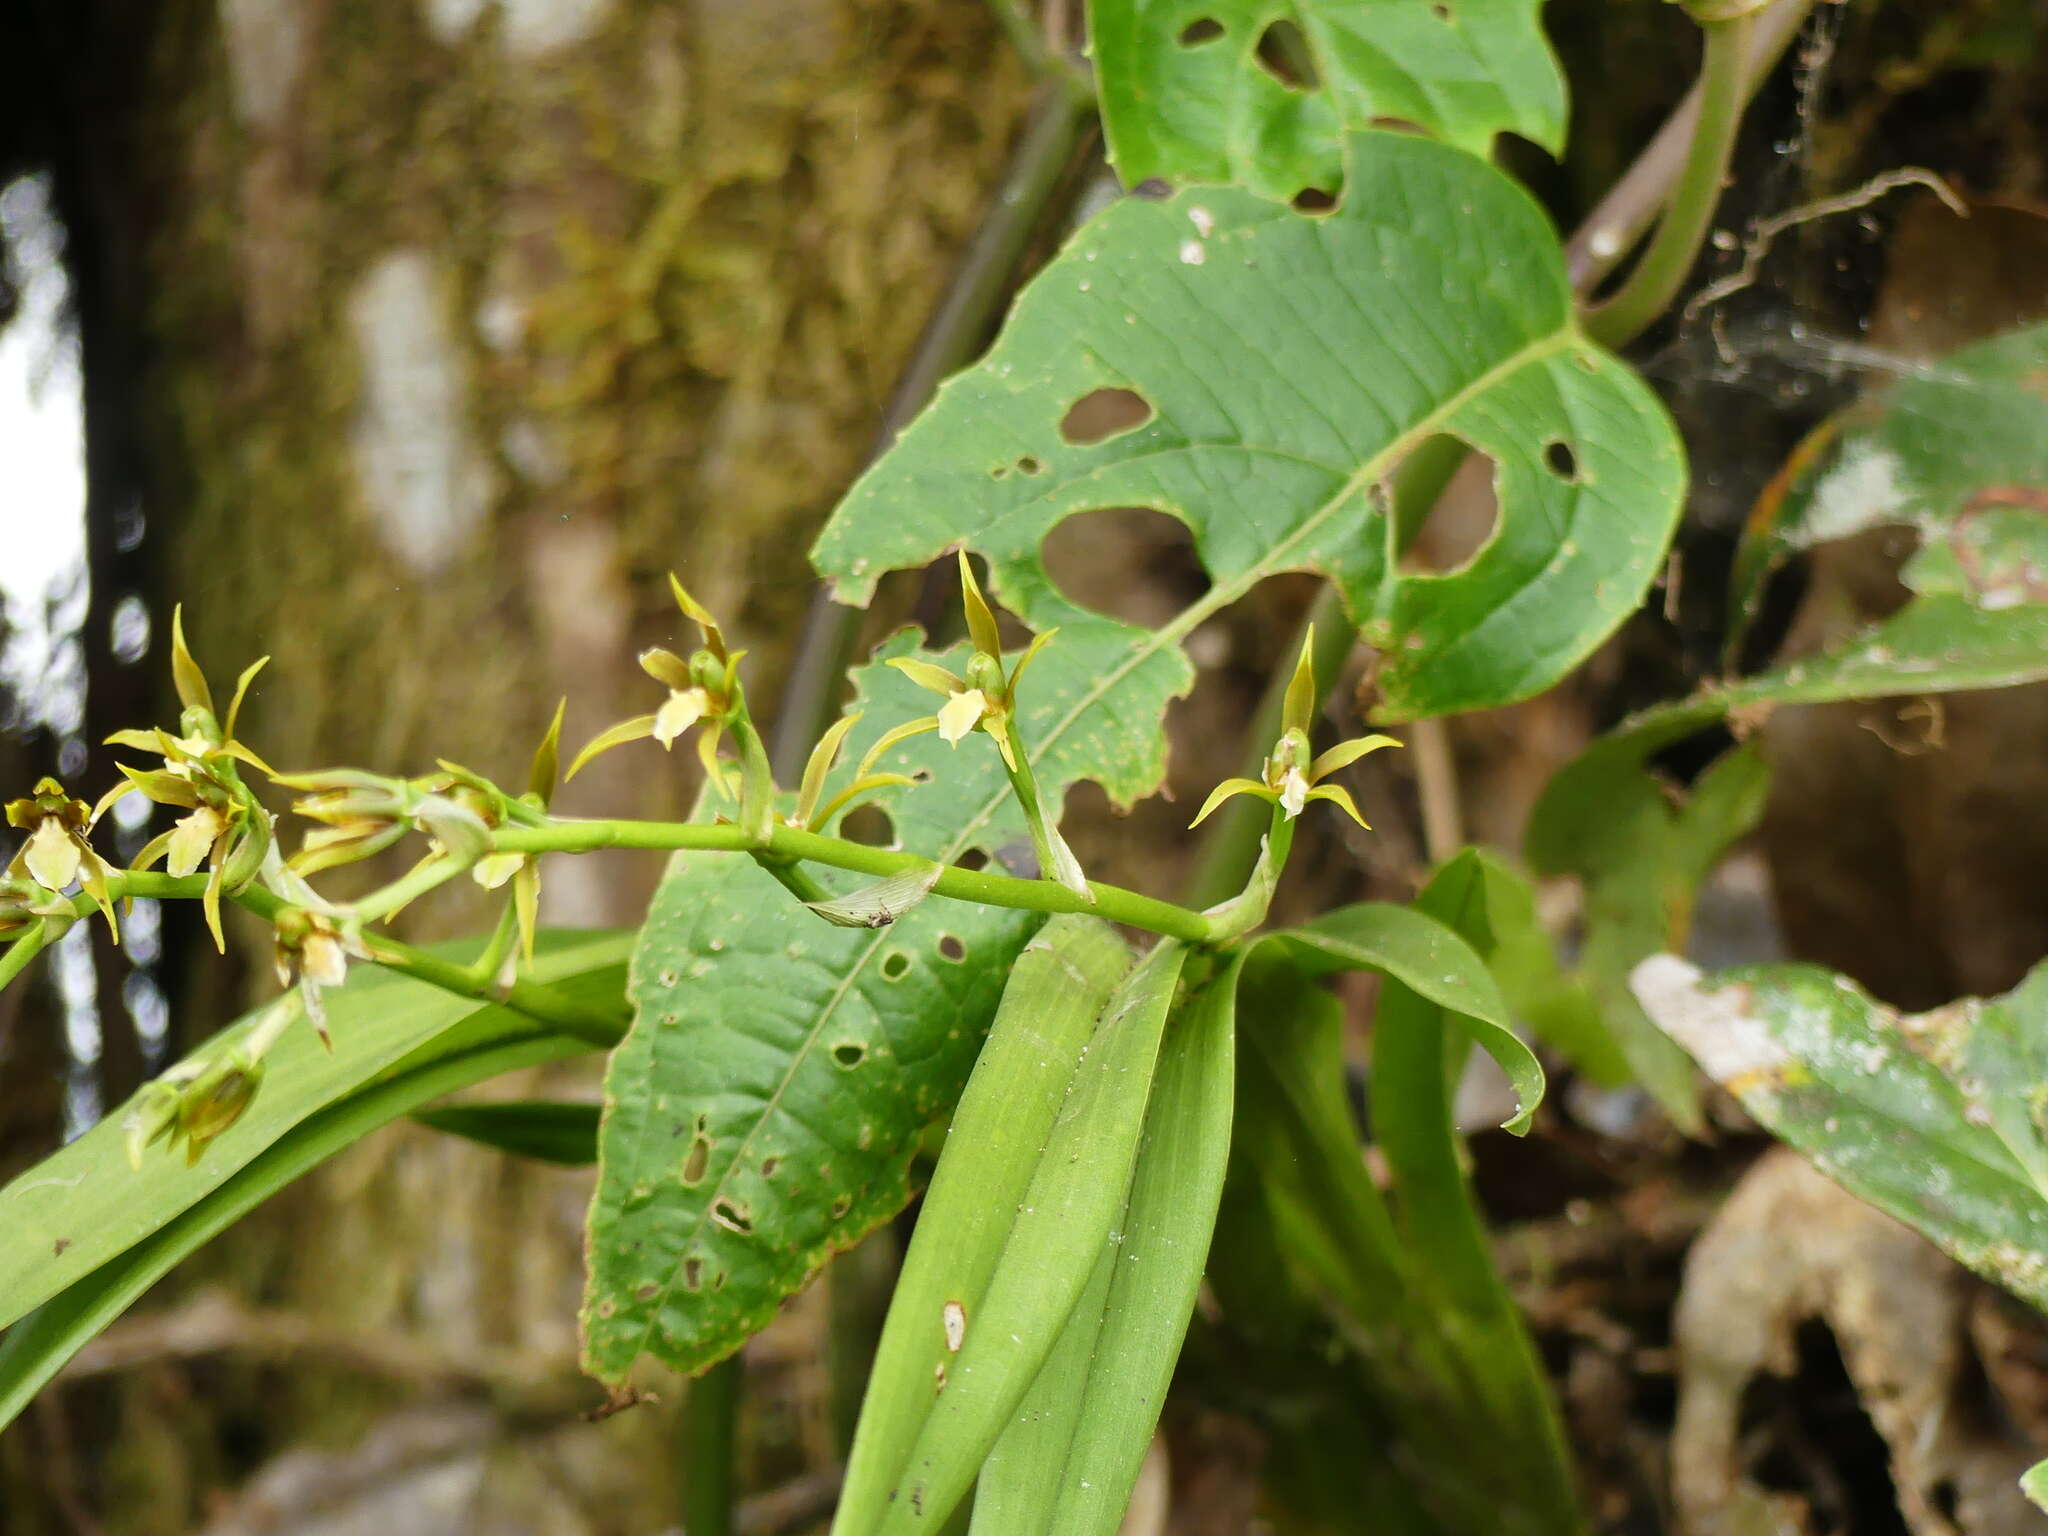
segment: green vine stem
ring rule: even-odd
[[[763,853],[771,860],[814,863],[884,878],[929,866],[929,861],[917,855],[874,847],[783,826],[774,827],[765,848],[758,848],[739,827],[725,823],[671,823],[622,820],[552,821],[541,827],[500,827],[492,837],[493,852],[572,853],[615,848]],[[1112,885],[1091,881],[1085,897],[1051,880],[1033,880],[948,865],[938,873],[930,894],[994,906],[1051,913],[1090,912],[1106,919],[1194,943],[1211,943],[1217,936],[1209,919],[1201,912]]]
[[[691,1536],[731,1536],[735,1528],[737,1427],[743,1384],[743,1356],[734,1354],[689,1383],[681,1409],[679,1429],[680,1502],[683,1528]]]
[[[879,457],[931,398],[940,381],[972,360],[987,337],[1036,230],[1054,204],[1093,125],[1093,92],[1077,95],[1065,78],[1043,86],[1004,178],[895,389],[880,424],[869,460]],[[834,602],[826,585],[818,586],[775,717],[774,765],[785,782],[797,779],[811,745],[828,726],[867,611]]]
[[[1646,251],[1614,296],[1583,314],[1586,333],[1603,345],[1616,348],[1635,338],[1669,307],[1696,262],[1721,196],[1747,96],[1747,52],[1755,18],[1747,14],[1727,20],[1701,22],[1704,44],[1699,116],[1686,162]]]

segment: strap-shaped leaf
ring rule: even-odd
[[[1277,932],[1260,943],[1283,953],[1303,973],[1314,976],[1364,968],[1380,972],[1448,1011],[1459,1027],[1501,1066],[1518,1096],[1518,1111],[1504,1128],[1524,1134],[1546,1087],[1542,1065],[1514,1030],[1498,986],[1482,960],[1458,933],[1420,909],[1379,903],[1365,903],[1338,909],[1303,927]]]
[[[994,593],[1034,629],[1064,626],[1047,656],[1087,647],[1096,679],[1072,705],[1026,714],[1026,740],[1043,753],[1086,743],[1087,769],[1121,802],[1157,786],[1162,708],[1192,680],[1179,643],[1206,619],[1276,571],[1311,568],[1334,576],[1380,657],[1376,717],[1393,720],[1493,705],[1539,691],[1567,671],[1636,606],[1661,561],[1684,481],[1680,445],[1662,408],[1631,372],[1579,335],[1554,235],[1536,204],[1509,179],[1472,155],[1407,135],[1368,132],[1352,139],[1352,181],[1337,211],[1313,218],[1230,188],[1200,188],[1160,202],[1129,198],[1090,223],[1026,290],[985,361],[955,379],[848,495],[819,540],[813,559],[847,601],[865,602],[885,570],[924,563],[963,542],[988,557]],[[1205,595],[1155,632],[1086,615],[1054,587],[1039,553],[1047,533],[1072,513],[1148,506],[1186,522],[1214,584]],[[1381,487],[1404,454],[1446,432],[1493,457],[1502,514],[1492,538],[1467,567],[1446,576],[1393,570]],[[1069,441],[1069,409],[1099,390],[1131,391],[1151,413],[1141,426],[1098,442]]]
[[[115,1319],[184,1258],[275,1192],[376,1128],[446,1093],[501,1073],[588,1051],[589,1045],[501,1007],[477,1008],[420,983],[365,972],[326,997],[336,1045],[330,1056],[314,1043],[310,1059],[286,1037],[273,1051],[270,1077],[243,1121],[217,1139],[194,1169],[164,1153],[149,1156],[140,1172],[131,1170],[121,1149],[118,1117],[112,1117],[0,1193],[39,1221],[30,1198],[46,1190],[68,1195],[106,1228],[46,1246],[25,1235],[38,1228],[8,1228],[4,1272],[14,1295],[41,1293],[41,1305],[11,1323],[0,1345],[0,1427],[8,1423],[79,1348]],[[625,936],[542,934],[540,969],[557,983],[561,996],[596,1006],[619,998]],[[93,1238],[103,1261],[78,1272],[64,1262]],[[457,1005],[452,1015],[420,1010],[434,997]],[[319,1068],[342,1062],[345,1089]],[[410,1049],[388,1050],[392,1035],[402,1035]],[[255,1121],[272,1092],[271,1120]]]
[[[197,1163],[153,1149],[137,1171],[128,1164],[120,1109],[0,1190],[0,1327],[4,1327],[108,1261],[142,1241],[206,1197],[307,1118],[351,1095],[423,1046],[476,1018],[502,1014],[430,986],[365,966],[352,970],[345,985],[326,994],[333,1046],[326,1049],[310,1028],[293,1027],[271,1048],[261,1089],[240,1119],[209,1144]],[[535,976],[543,981],[574,981],[580,997],[616,1001],[628,934],[557,934],[542,943]],[[253,1012],[212,1037],[195,1054],[209,1061],[233,1045],[257,1023]]]
[[[450,1104],[419,1111],[412,1118],[429,1128],[468,1139],[497,1150],[561,1166],[587,1166],[595,1162],[600,1106],[593,1103],[526,1100]]]
[[[1110,998],[1130,966],[1131,953],[1109,925],[1088,917],[1052,918],[1018,957],[984,1049],[961,1097],[896,1287],[877,1352],[840,1499],[841,1529],[873,1529],[886,1512],[945,1371],[971,1321],[979,1319],[989,1282],[1004,1252],[1042,1152]]]
[[[1992,999],[1965,999],[1923,1015],[1903,1015],[1876,1002],[1846,978],[1813,966],[1744,967],[1709,978],[1675,955],[1658,955],[1638,966],[1633,985],[1645,1011],[1758,1120],[1851,1192],[1914,1227],[1959,1261],[2041,1308],[2048,1309],[2048,1132],[2042,1121],[2048,1097],[2048,965],[2037,967],[2013,992]]]
[[[1128,185],[1156,176],[1172,181],[1237,182],[1285,200],[1310,187],[1333,192],[1339,184],[1341,135],[1381,121],[1400,119],[1483,156],[1498,133],[1511,130],[1559,154],[1565,134],[1565,83],[1539,25],[1540,0],[1165,0],[1092,0],[1088,10],[1110,158]]]
[[[1163,1032],[1188,952],[1170,939],[1159,944],[1117,990],[1073,1075],[1066,1099],[1044,1143],[979,1308],[958,1318],[958,1344],[878,1526],[844,1509],[834,1527],[839,1536],[937,1530],[972,1486],[992,1446],[1036,1377],[1086,1286],[1117,1216],[1124,1208]]]
[[[1161,1411],[1196,1299],[1217,1216],[1231,1140],[1238,960],[1201,987],[1168,1024],[1125,1209],[1097,1261],[1095,1271],[1026,1398],[993,1449],[976,1488],[973,1530],[983,1536],[1112,1536],[1119,1529]]]

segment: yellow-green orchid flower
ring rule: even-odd
[[[1214,788],[1190,826],[1198,825],[1227,800],[1239,794],[1262,798],[1277,807],[1285,821],[1298,817],[1309,801],[1323,800],[1335,804],[1362,827],[1368,826],[1346,788],[1320,782],[1368,753],[1402,744],[1387,735],[1375,734],[1342,742],[1311,758],[1310,734],[1317,698],[1312,662],[1313,626],[1305,637],[1297,668],[1289,684],[1283,710],[1283,733],[1267,758],[1259,780],[1235,776]]]
[[[1049,630],[1035,636],[1014,667],[1004,674],[999,629],[963,550],[958,559],[963,601],[973,651],[964,678],[934,663],[911,657],[890,658],[888,664],[947,701],[934,715],[902,724],[882,737],[864,758],[864,768],[890,747],[909,737],[935,730],[953,747],[977,728],[993,738],[1012,774],[1020,768],[1012,725],[1018,686],[1029,664],[1057,631]]]
[[[154,802],[185,811],[173,828],[143,847],[132,868],[147,869],[162,857],[170,874],[180,876],[210,870],[202,905],[217,947],[226,952],[219,914],[220,896],[244,889],[260,872],[271,843],[272,819],[240,776],[239,763],[276,777],[267,764],[235,737],[239,714],[250,685],[269,658],[261,658],[241,673],[224,722],[217,716],[210,686],[188,648],[182,628],[182,607],[174,608],[171,653],[173,680],[182,707],[176,734],[162,729],[118,731],[106,743],[151,753],[162,759],[162,767],[140,770],[117,763],[123,778],[92,810],[95,821],[129,792],[139,792]]]
[[[92,848],[88,834],[94,815],[84,802],[71,797],[57,779],[44,777],[30,794],[5,805],[7,824],[31,834],[6,867],[8,876],[15,881],[28,880],[52,893],[62,893],[76,881],[98,903],[118,943],[118,919],[105,880],[112,867]]]
[[[709,729],[698,736],[697,751],[708,778],[722,793],[731,794],[717,751],[722,733],[745,708],[737,667],[746,652],[729,650],[717,620],[671,575],[671,588],[679,607],[700,629],[704,644],[687,659],[663,647],[650,648],[637,658],[644,672],[669,688],[669,697],[655,712],[631,718],[601,732],[578,753],[565,777],[572,778],[591,760],[616,746],[642,739],[654,738],[666,749],[696,725],[708,723]]]

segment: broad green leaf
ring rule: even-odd
[[[933,899],[883,928],[846,928],[823,921],[748,859],[688,853],[672,861],[640,934],[628,984],[636,1019],[607,1072],[598,1182],[588,1223],[584,1366],[605,1382],[622,1382],[643,1351],[691,1373],[737,1349],[820,1265],[908,1204],[910,1159],[925,1128],[948,1112],[966,1080],[1012,961],[1041,920],[1034,914]],[[978,733],[951,748],[929,733],[891,747],[879,766],[930,782],[880,792],[897,845],[949,863],[974,850],[996,859],[1025,833],[993,742]],[[863,718],[825,795],[851,780],[860,757],[891,727],[931,713],[935,699],[885,662],[913,650],[908,632],[887,642],[855,676]],[[1091,682],[1085,650],[1059,637],[1035,663],[1023,692],[1023,708],[1056,707]],[[1056,756],[1042,776],[1062,786],[1074,776]],[[862,881],[825,871],[842,896]],[[963,653],[932,658],[965,665]]]
[[[2041,324],[1965,348],[1890,385],[1831,420],[1802,447],[1756,507],[1738,552],[1731,590],[1731,655],[1760,605],[1767,575],[1791,556],[1816,545],[1874,528],[1905,527],[1917,531],[1921,549],[1905,573],[1907,584],[1921,594],[1952,593],[1991,613],[2048,602],[2048,583],[2041,560],[2048,550],[2041,512],[2048,504],[2048,325]]]
[[[1518,1111],[1504,1128],[1523,1135],[1544,1092],[1544,1071],[1534,1054],[1515,1032],[1498,987],[1482,960],[1460,935],[1420,909],[1368,902],[1332,911],[1305,926],[1269,935],[1260,945],[1281,951],[1306,975],[1321,976],[1344,970],[1371,969],[1400,982],[1424,998],[1447,1009],[1459,1028],[1501,1065],[1517,1095]]]
[[[1727,848],[1754,827],[1761,816],[1768,784],[1767,764],[1755,746],[1740,747],[1715,762],[1682,800],[1671,793],[1645,766],[1647,751],[1636,750],[1654,736],[1603,738],[1553,778],[1531,819],[1524,851],[1540,874],[1579,876],[1585,887],[1585,939],[1577,968],[1634,1073],[1681,1129],[1694,1134],[1703,1126],[1693,1074],[1685,1056],[1644,1016],[1628,986],[1631,970],[1647,955],[1686,944],[1698,892]]]
[[[1116,1536],[1152,1438],[1194,1306],[1216,1220],[1230,1145],[1235,1061],[1235,1015],[1239,962],[1232,961],[1193,995],[1169,1023],[1124,1211],[1098,1257],[1094,1273],[1015,1417],[996,1442],[976,1490],[973,1528],[987,1536]]]
[[[412,1118],[430,1128],[469,1139],[501,1151],[562,1166],[586,1166],[596,1161],[600,1106],[590,1103],[528,1100],[454,1104],[418,1111]]]
[[[812,553],[843,599],[864,604],[883,572],[923,564],[961,543],[987,556],[994,593],[1034,630],[1062,627],[1052,647],[1085,657],[1093,682],[1079,697],[1029,711],[1026,736],[1036,754],[1074,753],[1119,803],[1155,789],[1163,769],[1162,710],[1193,678],[1181,641],[1272,573],[1306,568],[1331,575],[1380,658],[1375,719],[1399,720],[1499,704],[1540,691],[1580,661],[1638,602],[1662,561],[1684,481],[1681,448],[1661,405],[1629,370],[1579,335],[1554,233],[1528,194],[1479,158],[1407,134],[1355,135],[1350,190],[1335,213],[1309,217],[1232,188],[1201,188],[1162,201],[1128,198],[1091,222],[1024,292],[987,358],[952,381],[847,496]],[[1080,610],[1055,587],[1040,557],[1045,536],[1070,514],[1137,505],[1183,520],[1213,583],[1207,593],[1154,632]],[[1492,456],[1502,511],[1493,537],[1466,568],[1438,576],[1391,565],[1384,483],[1405,455],[1442,433]],[[1098,442],[1071,442],[1061,427],[1075,404],[1104,390],[1134,393],[1151,413],[1143,424]]]
[[[2021,1486],[2024,1493],[2038,1508],[2048,1511],[2048,1460],[2034,1464],[2022,1477]]]
[[[446,1093],[508,1071],[586,1052],[591,1046],[502,1007],[469,1008],[461,1017],[419,1040],[355,1090],[316,1105],[210,1185],[184,1201],[131,1242],[14,1323],[0,1340],[0,1427],[10,1421],[73,1354],[186,1257],[272,1194],[377,1128]],[[623,980],[618,959],[623,939],[543,934],[542,967],[576,954],[595,964],[556,975],[564,994],[598,1004],[617,996]],[[349,1025],[364,1027],[388,1012],[408,1013],[398,993],[422,986],[418,983],[367,986],[367,976],[327,995],[338,1055],[343,1054]],[[116,1148],[117,1164],[102,1167],[79,1185],[81,1191],[106,1179],[147,1190],[151,1164],[133,1174]],[[283,1091],[281,1043],[263,1091]],[[357,1015],[366,993],[378,1005],[375,1014]],[[174,1160],[157,1154],[151,1163]]]
[[[872,1370],[839,1504],[841,1526],[860,1529],[880,1523],[934,1399],[935,1383],[952,1358],[948,1308],[961,1331],[977,1316],[1075,1072],[1116,987],[1131,966],[1130,951],[1109,925],[1087,917],[1066,916],[1050,919],[1017,959],[987,1040],[957,1107],[898,1282]]]
[[[1709,978],[1673,955],[1658,955],[1638,966],[1633,985],[1648,1015],[1764,1125],[1853,1193],[1920,1231],[1956,1259],[2036,1306],[2048,1310],[2048,978],[2048,964],[2038,968],[2012,992],[1993,999],[1966,999],[1922,1015],[1903,1015],[1878,1003],[1842,976],[1811,966],[1744,967]]]
[[[1557,1408],[1534,1345],[1494,1262],[1491,1244],[1464,1169],[1461,1141],[1451,1114],[1453,1091],[1470,1046],[1454,1032],[1456,1015],[1390,976],[1383,987],[1374,1014],[1371,1101],[1373,1130],[1392,1177],[1400,1233],[1427,1287],[1438,1300],[1433,1316],[1477,1397],[1500,1462],[1518,1492],[1516,1519],[1523,1529],[1580,1530],[1571,1460]],[[1501,873],[1471,849],[1446,864],[1417,897],[1415,909],[1444,924],[1489,960],[1498,948],[1489,900]]]
[[[1343,134],[1398,119],[1483,157],[1498,133],[1509,130],[1561,154],[1565,132],[1566,85],[1539,25],[1540,0],[1465,0],[1433,5],[1417,0],[1090,0],[1089,17],[1103,119],[1112,161],[1127,186],[1156,176],[1171,181],[1236,182],[1285,201],[1308,187],[1334,193],[1340,185]]]
[[[961,1317],[959,1343],[878,1526],[843,1515],[834,1528],[842,1536],[877,1530],[885,1536],[941,1526],[973,1484],[988,1454],[1045,1362],[1096,1266],[1103,1244],[1125,1205],[1168,1012],[1174,1001],[1187,950],[1173,940],[1159,943],[1116,991],[1074,1072],[1070,1091],[1047,1138],[978,1311]]]
[[[0,1190],[0,1231],[8,1235],[0,1261],[0,1326],[5,1326],[153,1233],[212,1192],[302,1121],[370,1083],[410,1053],[483,1012],[477,1003],[370,966],[353,968],[345,986],[328,994],[333,1050],[324,1047],[309,1027],[292,1027],[270,1051],[262,1088],[242,1118],[209,1144],[195,1166],[156,1147],[146,1154],[139,1172],[127,1163],[120,1109]],[[574,981],[580,993],[601,998],[606,987],[616,988],[629,937],[623,934],[553,934],[538,957],[535,976],[542,981]],[[253,1013],[223,1030],[193,1054],[209,1060],[236,1042],[257,1020]]]

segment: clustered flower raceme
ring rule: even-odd
[[[91,808],[48,778],[5,808],[8,824],[29,834],[0,877],[0,944],[33,938],[39,924],[69,924],[81,910],[66,893],[75,882],[114,928],[122,875],[91,846],[93,824],[131,791],[183,813],[136,857],[135,872],[162,860],[173,877],[208,872],[202,894],[210,931],[224,949],[218,904],[262,885],[272,917],[274,963],[285,994],[212,1058],[183,1062],[146,1088],[125,1120],[131,1159],[158,1139],[184,1146],[192,1161],[247,1108],[262,1079],[264,1053],[301,1013],[327,1041],[323,992],[344,982],[349,960],[377,958],[365,924],[389,919],[420,893],[465,870],[486,891],[511,886],[512,898],[482,966],[513,963],[508,947],[515,927],[521,955],[531,964],[539,890],[537,854],[494,850],[498,828],[545,826],[557,781],[561,707],[534,756],[527,791],[515,797],[466,767],[442,760],[436,773],[406,780],[346,768],[278,775],[235,735],[242,704],[263,660],[242,672],[224,720],[173,612],[171,664],[181,709],[177,730],[118,731],[109,743],[148,752],[160,761],[146,768],[118,764],[124,780]],[[958,567],[971,649],[963,674],[912,657],[889,663],[945,701],[936,712],[884,731],[833,796],[825,788],[860,713],[838,719],[811,752],[790,815],[781,813],[762,741],[751,720],[734,652],[713,616],[671,576],[677,605],[700,629],[704,644],[687,659],[660,647],[642,653],[640,664],[669,694],[656,710],[603,731],[576,756],[567,776],[612,747],[650,737],[667,749],[693,728],[709,787],[730,803],[755,855],[801,896],[806,882],[786,850],[771,851],[775,825],[819,833],[874,790],[912,786],[909,775],[876,769],[881,756],[903,741],[934,730],[953,748],[978,731],[995,743],[1046,875],[1091,903],[1098,899],[1043,805],[1018,727],[1018,691],[1026,670],[1054,632],[1039,634],[1007,668],[997,623],[963,551]],[[1316,702],[1310,635],[1287,693],[1282,732],[1258,779],[1229,779],[1208,798],[1195,824],[1237,793],[1267,799],[1275,808],[1262,886],[1239,899],[1236,919],[1255,924],[1284,857],[1293,822],[1310,800],[1329,800],[1365,825],[1346,790],[1321,781],[1367,753],[1399,743],[1379,734],[1344,742],[1312,758],[1309,737]],[[354,905],[327,902],[308,883],[309,876],[382,853],[413,831],[428,837],[427,854],[403,877]],[[276,847],[275,821],[240,774],[246,765],[296,793],[295,813],[317,824],[288,861]],[[886,880],[890,918],[931,890],[939,865]],[[872,911],[834,912],[850,903],[801,898],[831,921],[873,923]],[[729,733],[738,751],[737,783],[719,746]]]

